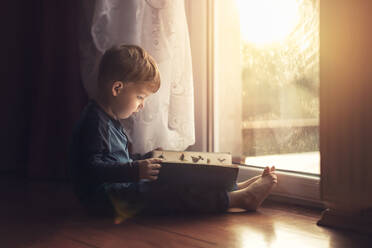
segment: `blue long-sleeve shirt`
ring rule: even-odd
[[[225,211],[228,206],[228,194],[223,190],[219,190],[191,188],[178,188],[171,185],[162,184],[149,186],[139,184],[139,171],[138,162],[134,161],[128,150],[129,140],[120,122],[112,118],[94,101],[90,101],[83,111],[73,133],[70,155],[70,164],[72,178],[76,195],[86,208],[94,214],[105,215],[121,214],[125,211],[130,211],[124,215],[126,216],[144,208],[144,211],[168,213],[175,212],[218,212]],[[134,159],[144,159],[150,156],[150,152]]]
[[[117,191],[119,190],[124,192],[134,190],[139,180],[139,172],[138,163],[132,160],[128,151],[128,138],[120,122],[109,116],[95,101],[91,100],[83,111],[81,116],[75,127],[70,148],[70,164],[72,180],[74,184],[75,193],[81,201],[89,204],[95,201],[102,201],[102,197],[107,199],[107,192],[113,190]]]

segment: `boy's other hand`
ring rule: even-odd
[[[157,180],[159,172],[159,170],[161,167],[160,163],[162,162],[162,159],[156,158],[149,158],[151,159],[140,160],[136,161],[138,162],[139,170],[139,179],[148,179],[152,181]]]

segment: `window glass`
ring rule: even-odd
[[[318,132],[319,118],[319,0],[236,0],[240,16],[240,36],[242,91],[242,152],[247,164],[263,165],[274,164],[285,169],[319,174],[319,136]]]

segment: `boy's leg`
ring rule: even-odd
[[[248,210],[256,210],[271,191],[273,187],[277,182],[277,178],[275,173],[265,173],[245,188],[231,192],[215,189],[209,189],[197,187],[186,187],[178,186],[178,187],[152,182],[141,184],[140,195],[141,200],[144,204],[144,209],[143,213],[156,214],[192,213],[218,213],[227,211],[230,208],[242,208]],[[275,168],[270,171],[274,172]]]
[[[153,182],[155,183],[144,183],[142,188],[141,197],[144,203],[145,207],[143,211],[144,214],[166,214],[189,213],[217,213],[224,212],[228,209],[229,203],[228,193],[223,190],[213,189],[209,189],[198,187],[172,186]]]
[[[247,187],[254,182],[260,178],[264,176],[269,174],[270,173],[275,173],[275,168],[273,165],[271,168],[268,166],[266,167],[265,167],[261,175],[256,176],[242,182],[238,183],[237,184],[237,189],[239,189],[239,190]]]
[[[237,183],[237,185],[236,189],[239,190],[247,187],[251,184],[257,180],[262,176],[260,175],[258,175],[239,183]]]
[[[256,210],[261,204],[271,191],[273,187],[277,182],[277,177],[273,172],[264,176],[262,176],[254,182],[247,187],[236,191],[230,192],[228,193],[229,199],[229,208],[242,208],[248,210]]]

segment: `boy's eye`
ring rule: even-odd
[[[145,97],[139,96],[137,96],[138,99],[143,100],[144,98]]]

